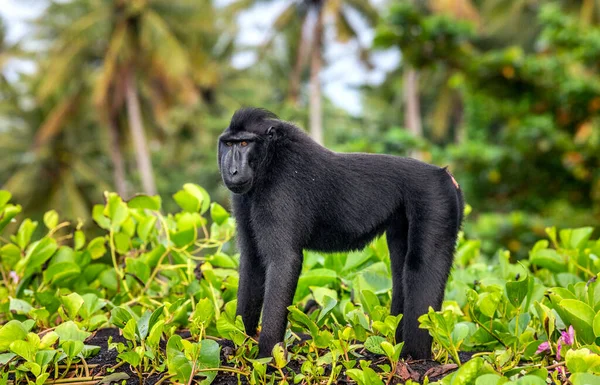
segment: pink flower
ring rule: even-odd
[[[9,276],[12,279],[13,283],[13,284],[17,284],[19,282],[19,278],[18,274],[14,271],[10,271]]]
[[[550,349],[550,345],[549,341],[544,341],[546,342],[541,343],[538,347],[536,354],[539,354],[545,351]]]
[[[572,345],[574,342],[574,330],[572,325],[568,327],[568,332],[565,331],[561,332],[561,337],[560,337],[565,345]]]
[[[556,356],[557,360],[561,361],[561,351],[563,344],[566,345],[572,345],[574,342],[574,336],[575,332],[572,326],[573,325],[569,326],[568,331],[562,331],[557,343],[557,352]]]

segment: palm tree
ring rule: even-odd
[[[155,117],[178,100],[176,96],[188,97],[195,94],[191,85],[190,58],[182,42],[186,36],[195,32],[194,25],[204,9],[204,1],[179,0],[174,2],[165,0],[150,0],[142,2],[127,0],[105,0],[101,1],[73,0],[68,2],[53,2],[40,22],[42,31],[47,36],[59,36],[51,52],[46,77],[41,87],[39,95],[42,99],[52,94],[54,90],[71,82],[74,69],[86,64],[95,80],[93,87],[94,100],[101,119],[109,127],[111,159],[113,163],[115,184],[120,190],[124,189],[124,165],[120,145],[122,134],[119,129],[120,119],[125,115],[144,192],[150,194],[156,194],[156,185],[148,146],[147,133],[144,127],[143,109],[140,90],[146,95],[146,100],[155,107]]]
[[[358,36],[358,30],[349,22],[348,13],[352,10],[358,12],[369,25],[373,25],[378,17],[378,13],[368,0],[327,1],[323,0],[305,0],[301,1],[291,1],[281,12],[275,21],[273,26],[274,32],[265,44],[266,48],[270,46],[274,38],[281,35],[284,30],[291,28],[296,28],[293,40],[288,40],[289,45],[296,47],[295,60],[290,77],[287,97],[293,104],[298,105],[300,97],[300,85],[302,81],[302,75],[309,61],[309,70],[310,87],[309,106],[310,117],[309,122],[311,136],[319,143],[323,142],[321,94],[321,84],[320,75],[323,63],[323,51],[324,33],[328,26],[334,28],[337,40],[345,43]],[[299,29],[293,21],[298,19],[301,21]],[[361,48],[361,57],[365,59],[364,48]]]

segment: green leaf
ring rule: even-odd
[[[317,323],[320,324],[331,312],[334,309],[338,302],[336,299],[332,298],[327,295],[325,295],[323,301],[323,306],[321,310],[317,319]]]
[[[81,271],[79,265],[73,262],[59,262],[51,265],[44,271],[43,275],[45,283],[59,283],[62,288],[63,284],[67,282],[71,279],[80,275]]]
[[[61,297],[61,301],[68,317],[73,321],[76,317],[84,302],[84,300],[78,293],[72,293],[68,295]]]
[[[174,380],[184,383],[188,382],[192,373],[192,365],[183,352],[184,349],[181,336],[177,335],[173,335],[168,340],[166,349],[167,355],[167,365],[169,374],[174,375]]]
[[[518,308],[526,297],[528,293],[529,282],[531,278],[528,275],[525,279],[518,281],[507,282],[505,286],[506,286],[506,293],[508,298],[512,305]]]
[[[593,324],[593,328],[594,334],[596,337],[600,337],[600,312],[598,312],[594,317]]]
[[[574,385],[600,385],[600,376],[598,376],[588,373],[573,373],[569,378],[569,382]]]
[[[570,373],[587,373],[600,374],[600,355],[596,354],[585,348],[577,350],[569,350],[566,354],[565,361],[566,359],[566,365]]]
[[[106,208],[102,205],[94,205],[93,207],[92,216],[93,220],[97,223],[99,227],[106,230],[110,230],[111,226],[111,222],[109,218],[106,217],[104,213],[105,209]]]
[[[387,340],[384,337],[380,336],[369,336],[365,341],[364,346],[366,349],[372,353],[377,354],[384,355],[385,351],[381,348],[381,343]]]
[[[577,249],[583,247],[593,233],[594,229],[593,227],[581,227],[583,228],[571,229],[564,229],[559,232],[561,243],[565,248],[573,249]]]
[[[561,272],[566,270],[566,263],[565,259],[561,256],[553,249],[543,249],[532,253],[530,256],[530,262],[534,265],[541,267],[546,268],[554,272]]]
[[[19,214],[22,210],[21,206],[19,205],[11,205],[9,204],[0,211],[0,234],[4,228],[12,221],[15,216]]]
[[[10,200],[12,198],[12,194],[9,192],[5,190],[0,190],[0,211],[2,211],[6,205]]]
[[[29,313],[33,308],[29,303],[23,300],[18,299],[14,298],[10,298],[9,305],[9,311],[16,314],[25,315]]]
[[[136,352],[132,351],[126,351],[128,352],[123,352],[117,355],[119,356],[117,357],[134,367],[138,367],[141,363],[141,359],[140,355]]]
[[[37,348],[30,343],[22,340],[18,340],[10,343],[10,350],[14,353],[22,357],[27,361],[31,362],[35,362],[35,355]]]
[[[210,197],[207,191],[203,188],[195,184],[189,183],[183,185],[183,190],[189,193],[196,198],[196,199],[200,204],[200,214],[204,214],[208,210],[210,206]]]
[[[79,250],[85,245],[85,241],[86,239],[85,234],[80,230],[76,230],[74,234],[74,248],[75,250]]]
[[[563,311],[566,318],[564,320],[567,325],[569,324],[573,325],[579,340],[588,343],[594,343],[595,337],[593,327],[594,319],[596,314],[590,306],[581,301],[573,299],[565,299],[560,302],[559,306]]]
[[[154,229],[157,219],[156,217],[152,216],[147,216],[140,220],[137,227],[137,231],[138,235],[143,242],[147,242],[149,238],[150,232]]]
[[[90,254],[91,258],[94,260],[98,259],[105,255],[107,250],[105,246],[106,241],[105,237],[96,237],[88,243],[87,250]]]
[[[154,211],[160,211],[161,207],[161,200],[160,196],[137,195],[127,202],[128,207],[132,209],[146,209]]]
[[[45,225],[49,230],[53,230],[58,225],[59,217],[58,213],[54,210],[50,210],[45,213],[43,217],[43,221]]]
[[[500,385],[508,381],[506,378],[499,375],[495,373],[488,373],[477,377],[476,382],[475,380],[475,385]]]
[[[273,347],[272,352],[272,356],[274,360],[274,366],[279,369],[280,369],[284,368],[287,364],[288,360],[287,359],[287,352],[282,343],[278,343]]]
[[[79,341],[83,342],[92,334],[82,330],[72,321],[68,321],[63,323],[56,327],[55,331],[60,339],[60,345],[67,341]]]
[[[30,275],[40,267],[55,253],[58,248],[56,241],[52,238],[44,238],[37,242],[32,243],[27,254],[25,259],[23,260],[26,265],[25,276]]]
[[[59,337],[57,333],[53,331],[51,331],[47,333],[41,338],[39,349],[45,349],[52,348],[54,344],[58,341]]]
[[[220,367],[220,346],[216,341],[212,340],[203,340],[199,342],[200,344],[200,352],[197,361],[197,368],[201,369],[205,369],[216,368]],[[207,377],[198,384],[202,385],[207,385],[211,383],[217,375],[217,371],[208,371],[201,374]]]
[[[212,220],[218,224],[218,225],[222,225],[229,217],[230,216],[228,212],[220,205],[215,202],[211,204],[210,213]]]
[[[183,190],[181,190],[173,195],[175,201],[184,211],[191,212],[197,212],[200,208],[200,202],[195,196],[188,192]]]
[[[537,376],[531,375],[525,375],[517,380],[514,385],[547,385],[546,381]]]
[[[108,193],[107,203],[104,209],[104,215],[110,219],[111,225],[111,229],[116,232],[119,231],[121,226],[129,216],[129,210],[126,204],[122,200],[120,196],[115,193]]]
[[[75,358],[78,354],[82,352],[84,348],[84,344],[82,341],[78,340],[68,340],[63,343],[61,343],[61,347],[64,351],[67,356],[71,358]]]
[[[466,385],[474,383],[476,377],[483,365],[483,360],[480,356],[469,361],[462,365],[454,375],[452,379],[452,385]]]
[[[11,320],[1,327],[0,328],[0,352],[8,351],[9,347],[13,341],[22,340],[26,338],[27,334],[27,330],[22,324],[22,323],[16,320]]]
[[[34,222],[29,219],[25,219],[21,224],[15,237],[13,238],[15,242],[21,250],[25,250],[25,249],[29,244],[33,233],[37,227],[38,223]]]

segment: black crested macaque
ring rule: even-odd
[[[295,125],[278,119],[276,115],[263,109],[246,108],[235,111],[229,126],[218,139],[218,161],[224,185],[232,192],[233,212],[237,222],[237,240],[241,256],[240,260],[237,314],[241,315],[247,332],[252,335],[256,332],[262,308],[262,329],[259,340],[259,357],[270,356],[274,345],[283,340],[287,324],[287,307],[291,305],[301,270],[304,249],[326,252],[335,252],[361,249],[377,236],[386,233],[390,253],[393,288],[391,314],[405,314],[395,334],[398,341],[404,341],[403,356],[417,359],[430,358],[432,340],[427,331],[418,327],[418,317],[427,312],[429,306],[440,309],[463,214],[463,197],[458,185],[450,173],[445,169],[413,159],[394,156],[358,153],[337,153],[320,146]]]

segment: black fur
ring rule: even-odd
[[[456,239],[462,222],[463,196],[454,179],[447,170],[412,159],[386,155],[332,152],[313,141],[298,127],[276,119],[276,115],[261,109],[239,109],[233,116],[230,125],[219,138],[218,161],[224,183],[233,193],[233,209],[237,222],[238,244],[241,253],[237,313],[241,315],[248,333],[255,334],[262,309],[263,326],[259,341],[259,356],[269,356],[274,345],[283,340],[287,323],[287,308],[292,302],[302,265],[302,249],[326,252],[356,250],[364,247],[374,238],[386,232],[391,258],[393,289],[391,313],[405,313],[396,333],[397,339],[405,342],[402,356],[417,359],[430,357],[432,340],[427,331],[418,328],[417,318],[430,307],[440,309],[453,257]]]

